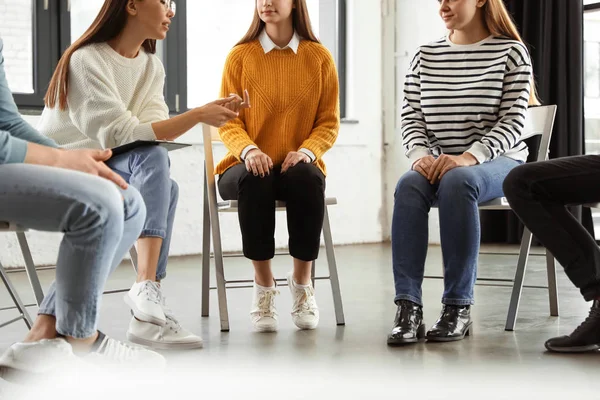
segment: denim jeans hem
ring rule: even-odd
[[[156,280],[159,281],[165,279],[167,275],[166,271],[165,273],[159,274],[156,275]]]
[[[98,331],[93,329],[88,331],[89,330],[80,330],[76,329],[66,330],[63,329],[57,325],[56,329],[57,333],[63,336],[67,337],[71,337],[77,339],[85,339],[89,338],[95,334]]]
[[[55,314],[55,310],[49,309],[39,309],[37,315],[41,315],[56,316]]]
[[[442,304],[449,305],[463,306],[466,305],[474,305],[474,300],[472,299],[456,299],[442,298]]]
[[[417,305],[422,306],[423,306],[422,300],[410,295],[399,294],[401,295],[396,295],[395,299],[394,300],[395,303],[401,300],[407,300],[417,304]]]
[[[148,237],[158,237],[162,239],[166,239],[166,231],[164,230],[150,229],[143,229],[140,236],[141,238]]]

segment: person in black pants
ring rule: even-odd
[[[226,170],[220,177],[218,183],[220,195],[226,200],[238,200],[238,213],[243,242],[243,252],[245,257],[256,262],[269,264],[275,253],[275,200],[285,201],[286,205],[290,255],[296,260],[307,262],[317,259],[320,243],[320,235],[323,223],[325,202],[324,203],[325,176],[315,164],[302,162],[282,172],[282,165],[275,166],[271,172],[262,177],[248,170],[246,164],[238,164]],[[258,331],[270,332],[277,330],[277,316],[274,303],[275,287],[263,286],[255,281],[252,315],[254,326]],[[293,309],[292,316],[295,323],[300,329],[313,329],[317,326],[319,315],[312,287],[308,284],[300,287],[301,291],[300,296],[295,296]],[[298,289],[300,285],[292,281],[292,274],[287,279],[291,289]]]
[[[550,339],[544,344],[549,351],[560,352],[581,352],[600,350],[600,250],[594,238],[569,212],[565,206],[600,202],[600,156],[595,155],[562,158],[549,161],[526,164],[515,168],[506,178],[504,184],[504,192],[513,210],[539,241],[548,249],[564,268],[568,277],[581,292],[585,300],[593,302],[589,316],[579,327],[569,335]]]

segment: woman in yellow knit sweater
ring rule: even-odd
[[[253,23],[245,36],[230,52],[223,73],[222,94],[241,93],[247,89],[252,99],[252,108],[239,111],[239,116],[220,128],[220,136],[229,152],[217,166],[216,173],[220,175],[218,184],[221,196],[228,200],[238,200],[244,255],[251,260],[255,269],[254,295],[251,316],[255,329],[262,332],[277,331],[278,317],[274,300],[277,294],[270,261],[274,257],[275,200],[286,201],[290,253],[293,258],[294,267],[287,280],[293,299],[292,319],[299,329],[315,329],[320,319],[311,281],[311,265],[318,255],[324,213],[325,165],[322,160],[323,154],[333,146],[339,131],[339,103],[337,71],[331,54],[318,40],[312,31],[305,0],[257,0]]]

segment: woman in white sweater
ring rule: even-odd
[[[165,39],[171,20],[175,14],[175,2],[161,0],[106,0],[98,16],[89,29],[65,52],[58,65],[45,98],[46,106],[38,129],[64,148],[111,148],[138,140],[174,140],[200,122],[219,127],[236,116],[240,108],[245,106],[237,96],[218,100],[169,119],[169,111],[163,96],[165,74],[162,62],[155,56],[156,40]],[[136,149],[110,159],[107,164],[140,192],[146,204],[147,218],[140,238],[137,243],[138,257],[137,280],[124,298],[134,313],[126,336],[130,341],[158,348],[193,348],[202,346],[201,338],[181,328],[173,314],[166,309],[160,282],[165,277],[170,243],[178,194],[178,186],[170,177],[169,159],[166,150],[156,145]]]
[[[390,345],[413,343],[424,337],[429,341],[448,342],[462,339],[471,331],[470,307],[474,301],[473,291],[476,279],[480,237],[478,204],[503,196],[502,183],[512,169],[527,160],[528,146],[521,140],[528,103],[537,103],[532,82],[532,67],[528,52],[501,0],[440,0],[440,15],[449,30],[447,37],[420,47],[412,62],[406,78],[401,122],[403,143],[413,169],[400,178],[396,188],[392,226],[392,249],[397,311],[393,328],[387,339]],[[428,239],[428,213],[433,205],[439,206],[440,230],[444,276],[443,308],[439,318],[426,334],[423,319],[422,286]]]

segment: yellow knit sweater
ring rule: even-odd
[[[259,40],[236,46],[229,54],[224,68],[221,92],[221,96],[225,97],[232,93],[242,94],[246,88],[250,96],[251,108],[242,110],[238,118],[229,122],[219,129],[220,136],[229,152],[217,165],[215,173],[220,175],[228,168],[241,162],[241,153],[248,145],[255,145],[273,160],[274,165],[282,164],[288,153],[303,148],[310,150],[316,157],[316,164],[325,175],[326,169],[322,159],[323,154],[333,146],[339,132],[339,92],[337,72],[333,59],[329,51],[323,45],[302,39],[296,55],[291,49],[275,50],[265,54]]]

